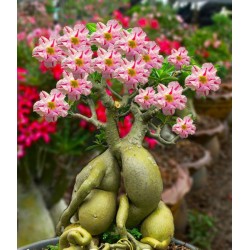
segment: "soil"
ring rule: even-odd
[[[167,248],[166,250],[189,250],[191,249],[185,246],[176,245],[175,243],[171,243]]]
[[[232,140],[231,129],[225,141],[225,138],[221,144],[221,151],[219,157],[216,161],[212,166],[207,168],[208,177],[207,184],[199,190],[193,191],[187,194],[186,198],[188,209],[197,211],[205,213],[215,218],[217,232],[212,242],[212,249],[231,250],[232,248]],[[183,238],[182,241],[190,242],[189,238]]]
[[[187,139],[179,141],[174,145],[172,145],[166,149],[165,150],[164,155],[165,153],[166,157],[174,159],[180,164],[182,163],[193,162],[198,160],[204,156],[204,149],[197,143],[190,141]]]

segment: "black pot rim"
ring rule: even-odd
[[[57,238],[53,238],[40,241],[27,245],[17,249],[18,250],[40,250],[45,247],[49,245],[57,244],[59,240],[59,237],[55,237]],[[190,244],[173,238],[172,240],[176,245],[180,245],[188,247],[192,250],[199,250],[199,249]]]

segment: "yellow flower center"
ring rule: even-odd
[[[110,41],[112,38],[112,34],[108,32],[104,33],[104,36],[105,40]]]
[[[151,60],[150,55],[143,55],[143,59],[145,62],[149,62]]]
[[[202,84],[206,84],[207,82],[207,77],[205,76],[199,76],[199,80]]]
[[[184,124],[180,127],[184,130],[188,129],[187,128],[186,124]]]
[[[81,42],[80,41],[78,37],[71,37],[71,39],[70,40],[72,44],[77,45]]]
[[[165,95],[165,100],[170,103],[174,101],[174,99],[173,95],[169,94]]]
[[[133,49],[137,47],[137,45],[136,41],[132,40],[128,41],[128,46]]]
[[[148,101],[150,99],[148,95],[146,95],[145,97],[144,95],[144,100]]]
[[[75,64],[80,67],[84,65],[84,61],[80,58],[76,58],[78,59],[75,59]]]
[[[49,103],[47,104],[49,109],[51,109],[52,110],[56,108],[56,106],[54,102],[53,101],[49,101],[51,102],[47,102]]]
[[[47,47],[46,50],[47,54],[52,55],[56,54],[55,53],[55,49],[52,47]]]
[[[136,75],[136,71],[134,69],[130,68],[129,67],[128,72],[129,76],[134,77]]]
[[[109,58],[107,59],[105,59],[105,64],[110,67],[111,66],[113,66],[114,62],[113,64],[113,59]]]
[[[182,57],[180,55],[176,57],[177,61],[181,61],[182,59]]]
[[[70,84],[73,88],[75,88],[79,87],[78,81],[76,80],[72,80],[71,79]]]

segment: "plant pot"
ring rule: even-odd
[[[201,115],[196,123],[196,133],[189,138],[189,139],[201,144],[205,148],[210,151],[213,160],[217,160],[219,156],[220,152],[220,144],[219,137],[222,137],[224,132],[225,132],[225,126],[223,122],[222,122],[218,119],[211,117],[207,116],[203,116]]]
[[[224,83],[220,85],[220,89],[218,91],[214,92],[206,97],[206,99],[196,98],[194,99],[194,103],[195,109],[198,114],[206,115],[223,120],[225,120],[229,115],[232,110],[232,83]]]
[[[27,186],[23,185],[18,182],[18,213],[17,220],[18,218],[17,227],[17,245],[22,246],[26,245],[30,243],[55,236],[55,228],[51,217],[49,211],[46,206],[45,202],[41,193],[37,186],[33,183]]]
[[[58,243],[59,239],[59,237],[55,238],[53,238],[37,242],[34,243],[17,249],[18,250],[43,250],[49,245],[55,245]],[[185,250],[199,250],[199,249],[190,244],[184,242],[179,240],[174,239],[170,245],[171,246],[168,246],[167,250],[176,250],[176,246],[184,246],[180,249]]]
[[[183,169],[187,169],[189,172],[192,178],[193,182],[192,186],[192,190],[194,190],[198,189],[202,187],[206,184],[207,178],[206,170],[203,169],[205,169],[210,165],[212,160],[210,152],[198,143],[188,140],[184,140],[178,142],[167,149],[166,152],[168,153],[168,157],[175,159]]]

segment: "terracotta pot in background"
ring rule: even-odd
[[[225,131],[225,126],[223,122],[218,119],[213,117],[200,115],[198,121],[197,119],[195,123],[197,128],[195,134],[189,137],[189,139],[194,141],[200,144],[208,150],[210,151],[212,158],[212,160],[217,160],[219,156],[220,152],[220,142],[219,137],[221,137]]]
[[[202,115],[206,115],[223,120],[227,119],[227,118],[232,110],[232,83],[224,83],[220,85],[220,89],[218,91],[214,92],[206,97],[206,99],[196,98],[194,100],[194,106],[197,113]]]

